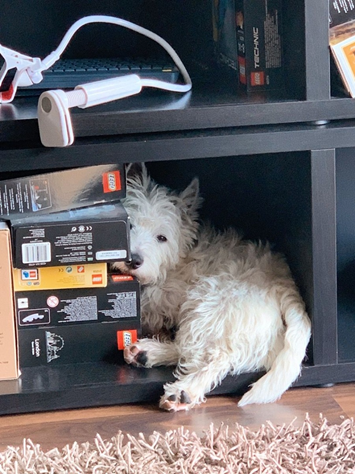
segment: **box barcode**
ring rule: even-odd
[[[42,242],[40,243],[22,244],[22,262],[25,264],[51,262],[51,247],[49,242]]]

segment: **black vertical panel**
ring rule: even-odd
[[[346,148],[336,150],[336,185],[337,207],[337,261],[338,283],[338,324],[339,346],[339,360],[343,362],[355,361],[355,347],[354,343],[355,335],[355,214],[354,210],[355,196],[355,188],[354,184],[355,174],[355,152],[354,148]]]
[[[335,150],[317,150],[311,152],[312,196],[312,224],[313,246],[313,361],[315,365],[337,364],[338,360],[337,315],[337,272],[336,249],[336,212],[335,189]]]
[[[306,100],[306,94],[305,55],[305,15],[304,0],[296,2],[287,1],[283,3],[283,45],[284,55],[283,60],[285,72],[285,81],[288,97],[300,100]]]
[[[329,42],[328,0],[305,0],[305,29],[306,81],[306,100],[316,100],[329,99],[330,95],[330,65]]]

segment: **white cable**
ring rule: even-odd
[[[174,92],[186,92],[190,90],[192,85],[188,84],[177,84],[165,82],[160,80],[150,79],[141,79],[141,85],[145,87],[152,87]]]
[[[57,49],[55,50],[42,60],[40,71],[50,68],[60,57],[69,43],[73,36],[82,26],[93,23],[109,23],[124,27],[146,36],[161,45],[171,57],[178,68],[186,84],[177,84],[151,79],[142,80],[142,85],[149,87],[154,87],[174,92],[186,92],[190,90],[192,85],[191,79],[184,65],[176,52],[163,38],[147,29],[125,20],[116,17],[101,15],[92,15],[90,16],[84,17],[73,24],[64,36]]]

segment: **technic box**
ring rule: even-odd
[[[278,89],[283,88],[284,84],[283,56],[282,45],[282,0],[236,0],[236,26],[238,57],[239,81],[248,91],[252,91]]]
[[[40,290],[33,292],[15,292],[16,315],[18,330],[20,367],[54,364],[64,364],[82,362],[93,362],[104,361],[106,357],[117,355],[125,346],[136,341],[140,331],[140,284],[133,276],[113,274],[108,277],[108,287],[52,290]]]
[[[213,0],[213,35],[215,50],[215,55],[218,63],[224,64],[237,71],[238,78],[240,86],[248,91],[278,89],[284,85],[283,57],[282,46],[282,20],[281,16],[282,0]]]
[[[44,174],[22,177],[0,181],[0,215],[4,218],[15,218],[41,214],[46,214],[64,210],[80,208],[100,203],[107,203],[119,200],[125,197],[125,182],[124,165],[110,164],[85,167],[51,172]]]
[[[99,205],[79,209],[38,216],[34,214],[31,218],[10,219],[13,245],[13,266],[20,269],[34,267],[79,264],[87,264],[101,262],[111,262],[130,259],[130,248],[129,241],[130,229],[129,218],[126,211],[120,202],[109,204]]]

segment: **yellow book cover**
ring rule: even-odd
[[[330,29],[329,43],[331,51],[345,87],[352,97],[355,98],[355,20],[347,23],[339,25]]]
[[[107,286],[107,263],[92,264],[70,265],[51,267],[43,267],[27,269],[13,269],[14,291],[27,291],[53,289],[78,288],[103,287]]]

